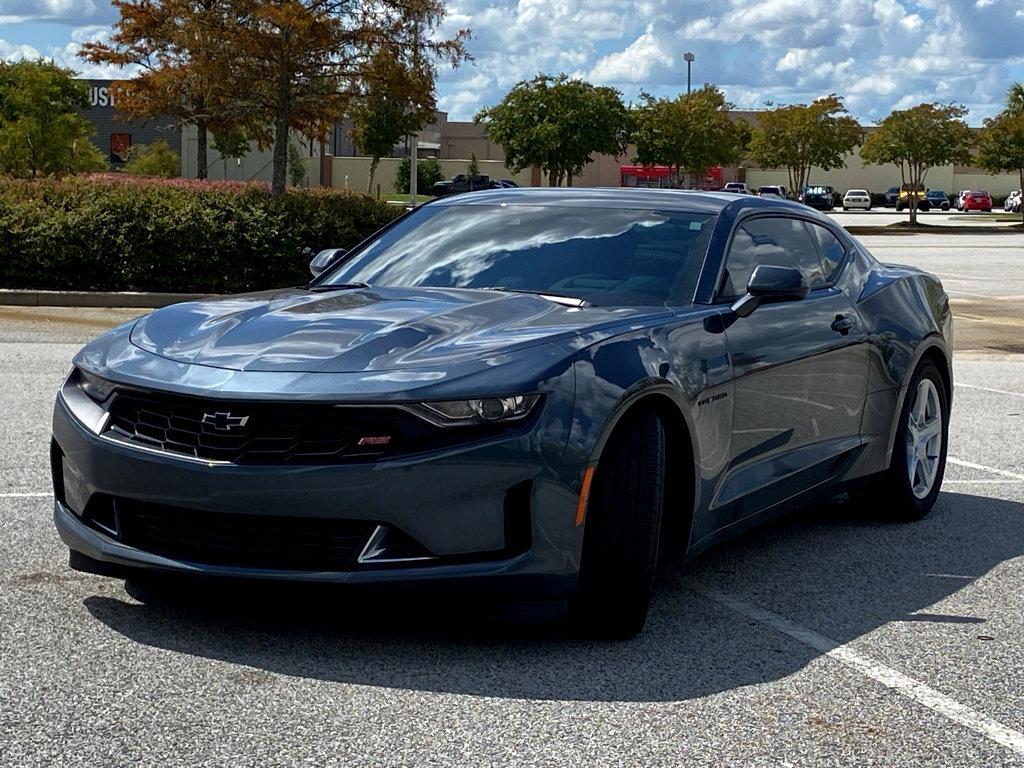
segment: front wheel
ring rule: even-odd
[[[949,403],[941,373],[934,363],[927,361],[920,365],[910,383],[899,418],[897,433],[889,468],[851,495],[858,502],[891,519],[909,521],[922,518],[930,512],[938,496],[944,475],[947,451]]]
[[[636,413],[619,424],[603,451],[595,472],[586,515],[579,592],[569,605],[569,618],[574,627],[585,635],[606,638],[626,639],[640,632],[646,619],[658,556],[663,503],[665,466],[665,433],[661,421],[652,413]]]

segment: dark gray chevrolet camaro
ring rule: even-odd
[[[404,590],[423,583],[566,601],[569,617],[589,632],[626,637],[642,628],[656,566],[667,554],[692,555],[775,514],[844,492],[899,520],[921,517],[934,505],[943,477],[952,389],[950,306],[938,279],[917,269],[881,264],[831,219],[796,203],[725,194],[625,189],[503,189],[440,199],[403,216],[350,251],[322,253],[311,285],[173,305],[116,328],[84,347],[56,400],[51,446],[56,524],[76,569],[110,575],[170,574],[383,585]]]

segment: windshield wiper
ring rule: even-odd
[[[547,291],[518,289],[502,286],[488,286],[481,289],[484,290],[524,294],[536,295],[554,302],[565,305],[575,307],[582,307],[590,305],[587,301],[581,298],[563,295]]]
[[[336,290],[357,289],[371,288],[369,284],[360,282],[355,282],[353,283],[323,284],[309,287],[306,289],[312,292],[323,292]]]

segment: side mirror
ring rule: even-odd
[[[735,302],[731,309],[740,317],[748,317],[763,301],[781,301],[800,300],[806,297],[810,289],[802,272],[796,268],[771,265],[758,265],[754,270],[748,282],[746,294]]]
[[[309,267],[310,271],[314,277],[317,277],[333,265],[347,253],[347,249],[338,248],[321,250],[310,262]]]

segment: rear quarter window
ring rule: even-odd
[[[810,231],[812,239],[816,244],[821,261],[826,281],[832,279],[846,255],[846,249],[842,242],[826,228],[816,224],[805,222]]]

